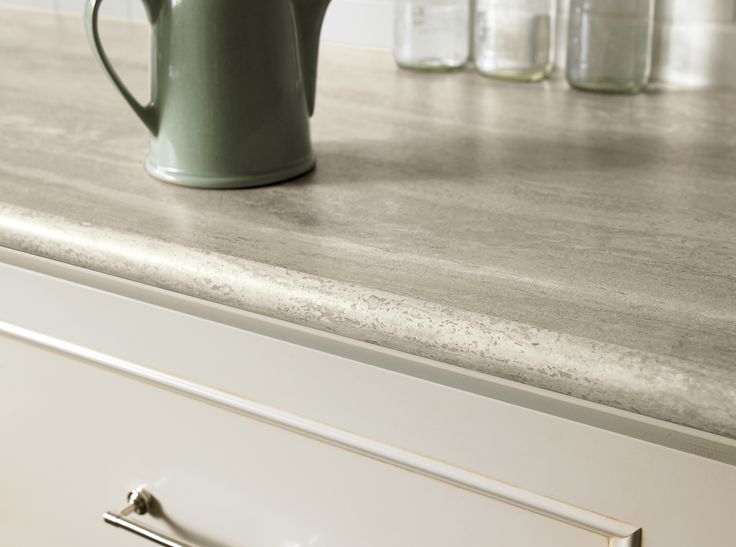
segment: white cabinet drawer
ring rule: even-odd
[[[641,528],[646,547],[733,547],[733,508],[736,504],[736,442],[391,351],[93,273],[1,252],[0,257],[48,271],[51,276],[0,263],[0,546],[68,545],[143,546],[147,542],[103,524],[102,511],[121,509],[127,490],[144,484],[160,500],[168,519],[138,516],[140,523],[200,546],[464,546],[592,546],[635,547]]]
[[[101,512],[122,507],[126,491],[144,483],[160,502],[166,518],[138,517],[141,521],[170,535],[203,546],[322,546],[345,547],[412,546],[441,547],[558,545],[569,547],[604,547],[608,542],[601,536],[513,506],[188,397],[99,368],[84,361],[0,335],[0,447],[0,532],[2,545],[43,546],[143,546],[147,541],[102,523]]]

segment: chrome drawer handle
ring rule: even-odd
[[[195,547],[189,544],[175,540],[144,525],[132,521],[126,518],[129,515],[134,512],[140,515],[147,514],[153,500],[153,496],[144,488],[140,487],[128,493],[128,503],[123,509],[118,512],[109,511],[103,514],[103,518],[105,522],[111,525],[122,528],[132,533],[147,539],[153,542],[166,547]]]

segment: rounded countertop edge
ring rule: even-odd
[[[313,328],[571,396],[736,439],[736,374],[693,362],[563,333],[380,290],[246,259],[188,247],[140,235],[69,221],[60,216],[48,215],[3,203],[0,207],[0,245],[28,253]]]

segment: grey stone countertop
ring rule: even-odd
[[[488,81],[468,71],[441,75],[404,72],[396,69],[388,52],[326,45],[322,48],[317,109],[312,128],[319,167],[306,177],[261,189],[230,191],[192,190],[154,181],[143,170],[147,133],[92,60],[78,17],[3,10],[0,31],[0,245],[160,287],[714,433],[736,438],[736,93],[723,91],[655,90],[637,97],[607,97],[571,91],[561,82],[526,85]],[[112,59],[132,88],[144,96],[147,83],[147,29],[144,25],[106,22],[102,31]]]

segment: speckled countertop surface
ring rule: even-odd
[[[215,192],[179,188],[149,179],[142,166],[147,144],[145,132],[91,59],[78,18],[2,11],[0,29],[0,245],[146,283],[727,436],[736,438],[736,98],[735,92],[657,91],[633,98],[596,96],[567,91],[563,83],[517,85],[486,81],[470,73],[423,75],[398,71],[386,52],[323,46],[313,136],[319,164],[316,172],[288,183],[254,190]],[[146,89],[146,27],[108,22],[103,30],[111,55],[134,90]]]

